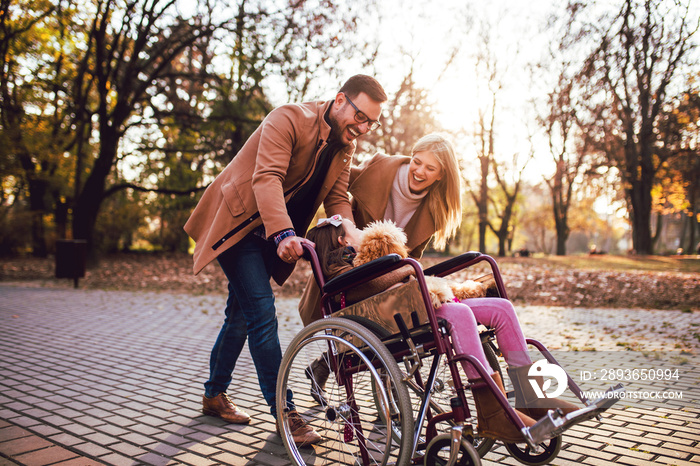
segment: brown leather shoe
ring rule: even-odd
[[[296,410],[285,411],[283,420],[285,419],[289,422],[289,426],[293,440],[298,448],[314,444],[320,442],[322,438],[314,429],[303,420]],[[277,434],[281,436],[280,431],[279,424],[277,424]]]
[[[203,405],[202,412],[206,415],[218,417],[223,419],[228,422],[238,424],[248,424],[251,419],[249,415],[237,407],[230,399],[227,394],[222,393],[212,398],[209,398],[203,395]]]

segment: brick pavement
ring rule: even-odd
[[[283,465],[289,463],[267,408],[261,404],[254,368],[246,349],[234,375],[236,390],[231,393],[237,403],[254,417],[250,426],[232,426],[200,413],[202,382],[206,379],[208,354],[220,324],[224,296],[196,296],[155,293],[32,288],[0,282],[0,465],[156,465],[175,464],[198,465]],[[590,421],[566,431],[564,446],[553,464],[630,464],[700,464],[700,374],[697,353],[700,348],[700,314],[666,311],[574,310],[527,307],[518,310],[526,334],[546,342],[572,375],[615,368],[656,368],[678,370],[678,377],[664,382],[629,382],[628,391],[642,394],[660,390],[682,394],[683,399],[623,400],[610,410],[601,424]],[[295,300],[279,300],[281,339],[284,347],[300,329]],[[500,446],[487,454],[484,464],[519,464]],[[592,389],[603,387],[587,381],[583,388]]]

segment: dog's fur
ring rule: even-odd
[[[456,298],[460,300],[471,298],[482,297],[486,296],[488,284],[471,280],[467,280],[462,283],[451,283],[451,288]]]
[[[362,230],[361,242],[357,249],[357,254],[353,262],[354,266],[358,266],[388,254],[395,253],[404,258],[408,257],[407,238],[403,230],[391,221],[385,220],[371,223]],[[441,277],[427,276],[425,278],[430,293],[433,306],[437,309],[444,303],[469,298],[486,296],[486,285],[469,279],[461,284]]]
[[[362,230],[361,243],[357,250],[357,254],[353,262],[354,266],[358,266],[380,257],[393,253],[395,253],[404,258],[408,257],[408,251],[406,246],[407,238],[403,230],[391,221],[377,221],[369,224]]]
[[[434,276],[424,276],[429,291],[432,303],[434,308],[437,309],[444,303],[450,302],[454,302],[455,296],[451,288],[451,284],[447,279]]]

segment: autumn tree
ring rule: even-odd
[[[525,183],[522,187],[521,195],[528,200],[527,207],[523,211],[519,223],[518,233],[515,237],[520,237],[526,245],[526,249],[538,252],[549,254],[555,249],[556,243],[556,238],[553,218],[551,214],[551,197],[546,186],[541,183],[535,184],[529,184]]]
[[[154,84],[172,70],[170,64],[187,49],[211,36],[220,25],[211,21],[213,5],[208,5],[209,9],[187,16],[178,12],[176,1],[157,1],[152,2],[108,0],[95,5],[96,11],[90,24],[86,52],[80,61],[83,69],[74,85],[77,101],[85,103],[78,111],[91,115],[91,119],[80,119],[83,125],[95,122],[95,132],[100,135],[93,155],[81,153],[76,154],[79,166],[85,161],[86,177],[76,197],[73,215],[73,233],[76,238],[86,239],[91,245],[95,225],[104,199],[115,190],[110,190],[110,177],[120,154],[122,138],[134,120],[144,116],[142,112],[147,108],[155,88]],[[84,133],[78,125],[79,133]]]
[[[528,164],[534,158],[534,153],[531,149],[524,157],[522,153],[515,153],[507,164],[500,162],[494,164],[494,173],[498,188],[490,197],[495,210],[498,227],[496,227],[494,220],[489,219],[489,227],[497,237],[499,245],[498,255],[502,257],[512,250],[512,244],[516,222],[517,207],[522,204],[521,191],[524,181],[523,175]]]
[[[477,152],[477,159],[479,163],[479,168],[478,189],[471,189],[470,193],[477,208],[478,216],[478,233],[479,251],[486,252],[486,235],[488,226],[489,194],[489,176],[494,155],[494,131],[495,109],[495,93],[493,96],[493,105],[491,109],[491,115],[487,124],[485,109],[479,109],[478,114],[478,120],[476,124]]]
[[[63,180],[71,175],[69,163],[64,154],[74,142],[71,126],[70,93],[64,83],[75,77],[76,67],[70,58],[76,54],[76,38],[80,37],[80,31],[71,25],[78,13],[73,3],[64,1],[52,2],[40,0],[17,3],[10,0],[1,0],[0,5],[0,126],[0,166],[2,175],[3,211],[14,218],[12,230],[22,231],[16,221],[24,208],[29,212],[31,225],[30,244],[34,255],[45,256],[48,251],[46,238],[47,232],[45,218],[51,215],[70,192]]]
[[[676,1],[653,0],[642,1],[624,0],[618,10],[599,15],[593,11],[593,7],[602,8],[599,4],[586,7],[579,2],[569,2],[572,21],[567,26],[571,55],[582,46],[592,46],[582,67],[580,78],[589,115],[585,130],[597,140],[610,165],[619,168],[630,212],[634,248],[638,253],[651,254],[653,250],[651,230],[652,190],[660,168],[666,162],[668,155],[660,147],[658,124],[663,107],[673,95],[673,85],[686,64],[684,60],[695,46],[693,39],[698,27],[697,17],[693,19],[689,1],[682,5]],[[599,123],[605,119],[605,126]]]
[[[470,188],[470,193],[476,205],[478,213],[478,225],[479,251],[486,252],[486,234],[489,227],[489,207],[490,203],[489,192],[489,177],[495,161],[495,136],[496,117],[498,105],[498,93],[502,88],[502,84],[497,57],[492,49],[491,28],[482,23],[479,46],[475,64],[476,72],[486,84],[480,87],[479,92],[487,94],[487,98],[480,99],[490,104],[477,108],[478,116],[475,125],[475,143],[479,168],[479,176],[476,187]]]
[[[230,6],[216,0],[187,4],[170,0],[86,0],[77,4],[70,0],[51,2],[36,0],[19,5],[3,0],[2,51],[7,66],[3,70],[3,137],[9,142],[3,162],[22,175],[3,183],[3,192],[23,193],[32,179],[32,198],[42,199],[40,184],[50,185],[45,174],[57,174],[58,196],[72,205],[73,237],[87,239],[92,247],[95,227],[106,199],[125,189],[165,194],[175,207],[174,195],[195,195],[229,161],[272,106],[264,89],[271,76],[280,77],[288,92],[303,97],[313,79],[330,69],[343,72],[332,57],[351,57],[353,49],[363,54],[365,40],[354,40],[352,34],[371,1],[358,5],[325,2],[321,4],[273,2],[242,0]],[[42,123],[30,131],[27,115]],[[192,198],[176,208],[186,210],[196,199]],[[172,218],[170,227],[180,229],[180,218]],[[46,151],[38,149],[42,140],[52,143]]]
[[[544,129],[548,144],[550,154],[554,163],[554,172],[550,175],[544,175],[544,180],[550,192],[553,217],[556,234],[556,255],[566,255],[566,245],[571,229],[569,223],[569,210],[572,205],[577,180],[584,170],[584,164],[587,154],[587,148],[586,139],[577,130],[575,98],[573,94],[574,90],[574,81],[562,70],[555,88],[548,93],[546,102],[547,114],[539,119]]]
[[[35,224],[42,227],[53,204],[57,206],[56,223],[68,221],[66,202],[73,206],[73,237],[91,240],[98,213],[107,192],[106,183],[118,158],[121,137],[131,122],[130,117],[141,109],[152,80],[166,69],[169,60],[189,44],[213,32],[213,25],[194,17],[185,18],[176,14],[175,2],[75,2],[68,0],[56,2],[28,2],[19,5],[11,1],[3,2],[2,26],[5,32],[2,38],[3,67],[1,88],[4,95],[2,106],[3,135],[6,139],[4,158],[17,161],[22,168],[22,178],[13,180],[17,186],[27,182],[31,209],[37,213]],[[44,232],[35,228],[34,253],[46,253]]]
[[[414,77],[415,67],[411,65],[395,91],[390,93],[389,101],[385,105],[380,119],[382,126],[377,130],[367,135],[360,140],[360,152],[365,152],[365,154],[378,150],[391,155],[399,154],[410,155],[412,147],[423,135],[436,131],[442,131],[442,127],[436,119],[429,91],[416,83]]]
[[[667,155],[667,162],[661,166],[660,171],[663,175],[659,177],[653,193],[658,212],[680,214],[682,219],[681,234],[678,243],[683,250],[691,253],[696,251],[700,224],[700,156],[698,152],[700,145],[700,94],[696,85],[697,75],[688,78],[688,89],[667,105],[660,118],[659,131],[662,142],[662,149]]]
[[[200,130],[180,132],[163,149],[177,160],[181,158],[182,165],[167,163],[171,170],[163,179],[174,181],[172,166],[187,167],[184,174],[190,177],[201,164],[203,153],[212,175],[232,158],[271,107],[264,94],[264,81],[272,75],[282,76],[287,87],[303,93],[316,70],[332,66],[330,56],[358,44],[349,37],[364,10],[358,6],[326,3],[312,5],[305,2],[283,3],[257,2],[242,0],[225,8],[218,2],[197,4],[197,10],[188,16],[182,16],[175,1],[147,2],[141,0],[134,3],[117,28],[109,28],[107,20],[113,13],[106,7],[97,16],[91,45],[95,58],[96,89],[105,112],[98,114],[100,133],[100,150],[76,205],[74,223],[77,236],[90,237],[90,229],[99,210],[99,199],[116,189],[105,189],[109,167],[113,166],[120,138],[136,119],[144,118],[144,109],[151,109],[159,123],[170,119],[186,130],[186,122],[209,125],[199,139],[195,137]],[[217,54],[221,68],[214,67],[212,55],[217,50],[228,50],[228,55]],[[200,190],[206,183],[206,179],[199,179],[188,191]],[[125,47],[125,53],[110,46],[110,40]],[[212,36],[217,38],[216,47],[210,44]],[[158,187],[158,192],[178,193]],[[196,141],[200,147],[194,147],[186,141]],[[348,35],[340,41],[339,30]]]
[[[534,156],[531,150],[523,161],[520,153],[515,152],[510,160],[499,158],[495,149],[498,102],[497,98],[501,85],[496,75],[495,61],[487,61],[487,68],[490,72],[488,81],[489,95],[491,102],[490,106],[479,109],[475,130],[476,147],[479,172],[476,180],[467,180],[470,194],[478,210],[478,226],[479,250],[486,253],[486,237],[487,229],[494,233],[498,239],[498,256],[505,256],[513,238],[514,216],[523,180],[523,173],[529,161]],[[494,179],[493,187],[489,182]]]
[[[523,178],[523,171],[533,155],[532,150],[527,154],[524,161],[520,150],[515,150],[509,160],[502,150],[497,150],[497,140],[504,140],[503,136],[498,135],[497,128],[502,122],[502,117],[507,111],[501,96],[504,86],[504,77],[508,75],[509,63],[503,60],[501,54],[497,53],[493,41],[494,28],[487,22],[482,22],[478,48],[475,58],[476,73],[482,84],[478,90],[483,96],[478,100],[485,103],[477,109],[478,115],[475,125],[474,135],[478,164],[478,180],[468,180],[470,194],[478,210],[479,251],[486,252],[486,230],[493,232],[498,239],[498,256],[505,256],[512,242],[516,207]]]

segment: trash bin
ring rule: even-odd
[[[75,288],[78,288],[78,279],[85,277],[86,264],[87,242],[84,240],[56,240],[56,263],[55,274],[56,278],[66,278],[73,279]]]

